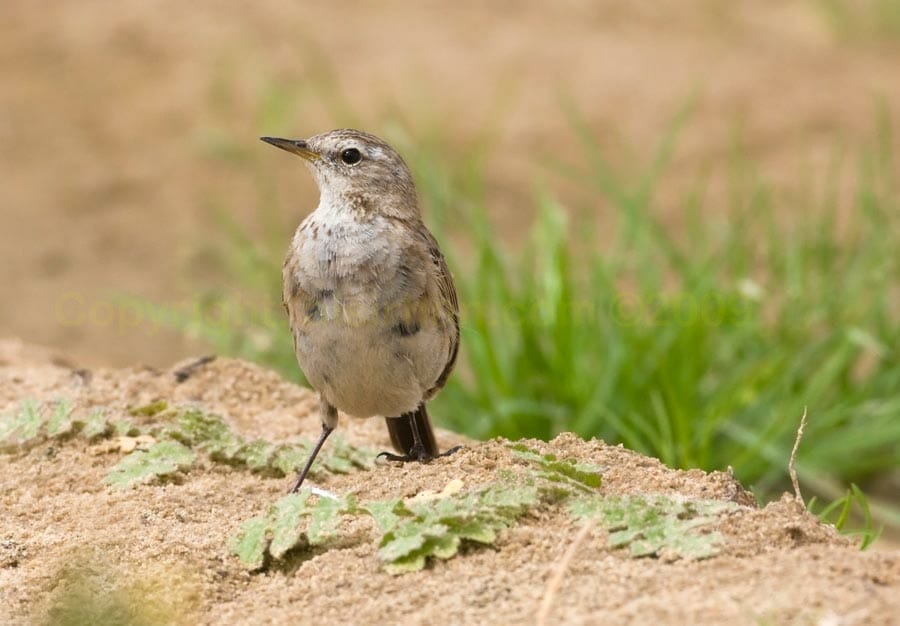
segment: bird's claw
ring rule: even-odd
[[[413,461],[423,463],[427,463],[436,458],[446,457],[451,455],[463,448],[461,445],[457,445],[437,455],[431,455],[425,450],[423,446],[413,446],[406,455],[399,455],[388,452],[382,452],[377,455],[376,459],[384,459],[391,461],[404,463]]]

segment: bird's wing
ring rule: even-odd
[[[460,340],[458,299],[451,273],[444,257],[433,235],[423,226],[422,231],[428,246],[429,257],[434,266],[439,296],[439,307],[452,325],[451,339],[449,348],[447,361],[444,368],[435,383],[426,395],[426,400],[434,396],[445,384],[455,365],[458,353]]]
[[[288,315],[291,330],[296,344],[297,333],[302,331],[310,320],[318,316],[316,297],[310,292],[302,288],[297,278],[297,274],[292,255],[288,255],[283,267],[283,279],[282,290],[283,304]]]

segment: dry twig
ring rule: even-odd
[[[805,428],[807,415],[807,407],[804,407],[803,415],[797,432],[793,448],[789,460],[788,469],[794,492],[795,500],[801,503],[804,502],[800,491],[799,482],[795,466],[795,461],[801,439]]]
[[[561,560],[557,564],[553,574],[546,587],[537,616],[536,621],[537,626],[546,626],[550,612],[552,608],[562,582],[563,577],[581,544],[590,532],[594,525],[592,521],[588,520],[581,528],[564,554]]]

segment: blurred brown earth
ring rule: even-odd
[[[229,210],[255,235],[265,185],[271,186],[294,222],[314,206],[315,188],[296,163],[257,144],[259,134],[307,135],[347,122],[346,112],[326,94],[343,92],[363,126],[377,131],[398,123],[413,140],[435,126],[461,151],[486,127],[494,129],[487,196],[494,218],[513,236],[524,227],[534,182],[548,178],[547,161],[578,159],[578,143],[562,103],[569,99],[584,114],[616,162],[646,161],[676,112],[694,94],[698,104],[663,187],[662,205],[676,205],[678,191],[701,172],[719,171],[737,127],[747,150],[773,178],[788,184],[810,164],[819,171],[838,145],[852,149],[874,133],[879,105],[896,121],[900,99],[900,45],[893,39],[842,34],[814,1],[558,2],[275,2],[82,1],[42,3],[6,0],[0,28],[0,276],[4,289],[0,318],[0,336],[14,336],[62,350],[85,364],[167,363],[202,348],[132,317],[113,303],[124,292],[165,303],[185,302],[214,228],[208,212],[213,204]],[[296,94],[291,110],[277,116],[277,89]],[[229,145],[259,158],[228,158]]]

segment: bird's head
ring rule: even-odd
[[[374,135],[351,129],[339,129],[330,131],[305,139],[286,139],[271,137],[261,137],[263,141],[301,157],[312,172],[320,190],[322,206],[341,207],[364,213],[378,213],[405,218],[419,216],[414,182],[408,167],[400,155],[388,144]]]

